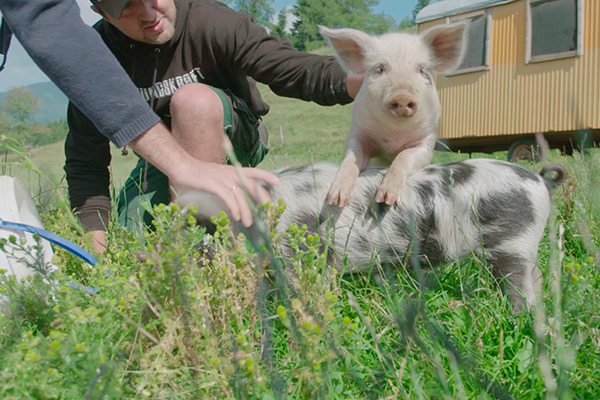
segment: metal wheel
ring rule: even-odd
[[[521,140],[516,142],[511,145],[508,151],[507,157],[509,161],[513,162],[520,161],[526,161],[531,163],[539,161],[539,149],[535,141],[530,139],[525,140]]]

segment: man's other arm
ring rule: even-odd
[[[12,31],[36,64],[94,124],[103,135],[107,137],[119,147],[133,140],[159,122],[160,118],[152,111],[114,56],[105,45],[98,33],[81,20],[79,8],[74,0],[0,0],[0,10]]]

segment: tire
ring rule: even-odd
[[[513,162],[522,161],[526,161],[530,163],[539,162],[540,160],[540,151],[539,147],[536,142],[532,139],[525,139],[514,142],[510,147],[508,151],[507,157],[509,161]]]

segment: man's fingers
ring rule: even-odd
[[[240,207],[239,207],[237,198],[233,190],[233,185],[232,187],[220,189],[216,194],[222,199],[226,206],[229,211],[230,217],[233,221],[239,221],[241,217]],[[241,191],[238,187],[237,191]]]
[[[234,169],[229,166],[223,166],[225,174],[221,174],[218,184],[214,179],[207,181],[212,183],[203,182],[207,187],[213,185],[213,190],[208,189],[221,199],[229,212],[231,221],[241,222],[246,227],[250,227],[253,221],[252,210],[253,205],[249,203],[244,191],[247,190],[252,199],[257,203],[264,203],[270,200],[269,192],[257,181],[260,180],[269,185],[275,185],[279,183],[279,178],[272,173],[264,170],[253,168],[242,168],[242,182],[239,181],[240,177],[236,174]]]
[[[255,203],[265,203],[271,199],[269,191],[257,180],[253,179],[248,179],[246,182],[248,187],[247,188],[250,195]]]
[[[242,225],[247,228],[252,225],[252,213],[248,204],[246,200],[246,197],[242,188],[236,186],[231,190],[235,198],[236,203],[238,206],[240,214],[240,218]]]
[[[264,170],[256,168],[249,168],[247,167],[242,169],[243,173],[246,178],[255,179],[259,179],[265,182],[270,185],[277,185],[279,182],[279,178],[271,172]]]
[[[252,209],[253,205],[248,203],[248,199],[245,195],[244,190],[240,187],[236,187],[233,191],[240,213],[240,219],[243,225],[247,228],[252,225],[253,221]],[[260,184],[256,181],[249,178],[246,182],[248,192],[254,202],[259,203],[265,203],[270,200],[269,192]]]
[[[212,163],[202,163],[202,172],[200,176],[192,174],[177,177],[179,183],[172,186],[180,191],[186,190],[191,191],[197,190],[208,192],[218,197],[224,204],[231,220],[236,222],[241,221],[245,227],[250,227],[252,223],[252,207],[245,194],[246,189],[253,200],[258,203],[265,203],[270,199],[269,192],[260,184],[258,180],[272,186],[279,183],[279,178],[271,172],[254,168],[241,168],[242,176],[240,176],[234,167]],[[199,211],[203,209],[203,204],[197,204]],[[190,180],[193,184],[188,186]]]
[[[258,181],[265,182],[267,185],[272,186],[279,183],[279,178],[271,172],[254,168],[249,168],[247,167],[242,169],[247,190],[254,202],[259,203],[265,203],[270,200],[270,196],[268,190],[264,188],[262,184]]]
[[[265,203],[270,200],[270,195],[268,191],[262,185],[255,183],[250,193],[253,199],[256,203]]]

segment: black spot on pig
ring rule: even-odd
[[[393,207],[385,203],[379,203],[373,200],[370,205],[370,206],[366,212],[366,218],[373,218],[377,221],[381,221],[390,210]]]
[[[534,208],[525,190],[521,189],[515,189],[507,192],[496,193],[484,198],[480,198],[476,206],[476,215],[477,221],[482,228],[482,236],[485,248],[493,248],[506,240],[511,239],[523,233],[534,220]]]
[[[354,237],[353,244],[353,250],[358,252],[367,254],[372,252],[373,248],[368,238],[359,235],[355,235]]]
[[[316,232],[318,227],[319,216],[314,213],[308,212],[300,212],[295,221],[299,227],[306,225],[309,231]]]
[[[424,204],[432,204],[435,196],[435,190],[433,182],[425,181],[419,183],[414,187],[419,197],[419,203]]]
[[[451,170],[451,179],[455,185],[461,185],[465,183],[470,180],[474,173],[476,169],[473,165],[464,163],[456,163],[454,164],[450,164],[448,165]]]
[[[539,182],[540,180],[540,176],[536,173],[527,169],[520,167],[516,165],[511,165],[511,169],[521,178],[524,180],[527,180],[535,182]]]
[[[381,261],[386,264],[396,266],[401,266],[404,261],[406,250],[402,250],[396,247],[392,246],[387,248],[379,254]]]
[[[445,164],[440,171],[441,179],[443,183],[441,188],[441,193],[445,196],[449,196],[451,188],[457,186],[462,185],[469,181],[474,174],[476,167],[472,165],[461,162],[456,162],[458,163]]]
[[[296,175],[301,172],[307,167],[303,166],[301,167],[292,167],[284,169],[281,170],[276,172],[276,175],[280,177],[282,176],[291,175]]]
[[[308,194],[314,194],[314,184],[311,182],[303,182],[303,183],[299,185],[294,187],[294,194],[299,198],[305,197]]]
[[[440,167],[436,165],[431,165],[433,166],[429,166],[425,167],[422,171],[426,174],[429,175],[439,175],[440,171]]]
[[[422,240],[419,259],[422,266],[435,266],[440,264],[446,260],[446,256],[444,248],[441,242],[433,235],[429,235]]]
[[[522,303],[522,294],[523,283],[529,279],[525,276],[526,270],[526,265],[527,261],[522,257],[508,252],[494,252],[486,256],[486,263],[491,266],[493,274],[497,281],[503,293],[507,294],[514,304]]]

